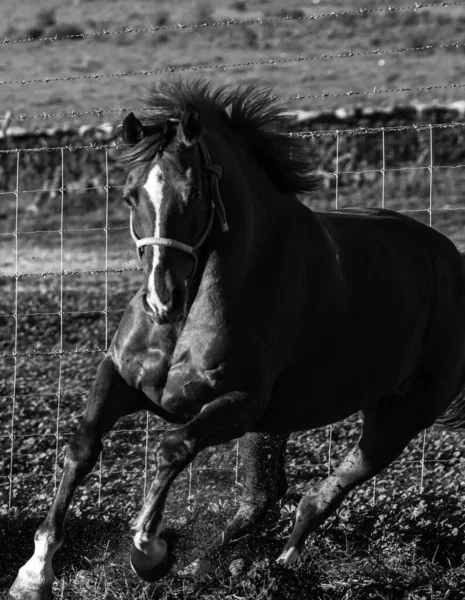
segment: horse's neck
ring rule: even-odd
[[[263,249],[273,245],[280,234],[285,235],[285,226],[280,219],[285,212],[284,207],[287,199],[275,189],[263,169],[250,160],[245,152],[222,145],[220,140],[212,137],[205,140],[213,163],[222,166],[223,172],[219,187],[230,231],[222,233],[216,225],[212,240],[207,244],[199,273],[199,279],[194,284],[191,305],[176,346],[173,362],[175,364],[189,353],[208,368],[210,357],[220,357],[227,346],[230,318],[235,306],[241,299],[248,274],[257,261],[263,257]]]
[[[216,239],[218,251],[226,258],[230,249],[235,268],[236,275],[247,270],[247,266],[259,252],[265,238],[273,234],[278,222],[280,207],[285,200],[283,194],[276,190],[265,170],[258,164],[250,152],[236,142],[212,135],[207,135],[206,141],[213,163],[221,166],[223,171],[219,184],[219,188],[229,227],[227,234],[217,234]]]

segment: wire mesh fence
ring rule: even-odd
[[[0,149],[4,167],[0,195],[5,217],[0,223],[0,325],[0,506],[9,510],[34,507],[43,510],[58,484],[64,449],[71,432],[76,428],[99,361],[107,350],[122,314],[143,279],[128,230],[126,209],[120,199],[123,175],[117,164],[118,143],[75,143],[75,137],[63,143],[28,147],[26,141]],[[311,208],[322,210],[339,209],[355,206],[374,206],[402,211],[450,236],[459,246],[465,246],[465,123],[449,122],[386,124],[380,127],[325,128],[322,122],[312,131],[294,131],[290,134],[308,138],[323,185],[307,202]],[[90,501],[100,506],[120,495],[122,505],[141,502],[151,481],[152,451],[167,425],[149,414],[143,413],[122,420],[106,439],[99,463],[80,493],[76,505]],[[405,46],[357,52],[349,50],[332,54],[283,57],[169,67],[142,71],[46,77],[0,81],[0,85],[34,86],[88,79],[103,84],[103,79],[181,72],[221,71],[260,65],[291,67],[303,62],[355,60],[363,56],[428,52],[435,49],[463,52],[463,42],[450,39],[434,45]],[[189,505],[215,487],[216,498],[237,501],[243,476],[239,442],[206,452],[178,480],[175,494]],[[391,468],[416,482],[421,492],[440,469],[463,469],[465,446],[459,434],[445,434],[432,431],[424,432]],[[308,456],[292,460],[291,469],[307,468],[307,479],[327,474],[355,439],[360,420],[355,418],[298,436],[300,440],[308,440]],[[269,21],[331,20],[347,14],[357,18],[371,12],[419,11],[425,8],[459,6],[465,2],[443,2],[304,15],[177,25],[117,30],[85,35],[89,37],[219,27],[248,24],[259,26]],[[450,83],[292,94],[286,100],[326,100],[462,89],[465,82]],[[87,110],[8,115],[0,119],[5,122],[62,117],[78,118],[128,112],[128,108],[114,107]],[[374,503],[386,495],[388,473],[366,485]],[[453,451],[440,449],[443,435],[454,436]],[[0,44],[5,45],[45,40],[5,38]],[[64,38],[57,36],[45,39],[51,43]]]
[[[113,147],[85,148],[83,154],[100,153],[104,186],[69,188],[68,163],[75,149],[60,147],[48,151],[55,155],[58,178],[54,189],[23,189],[22,168],[32,150],[11,150],[14,186],[8,193],[13,213],[0,235],[3,261],[0,282],[2,289],[1,324],[2,391],[0,398],[0,442],[2,446],[2,468],[0,474],[0,503],[5,507],[42,506],[58,485],[65,444],[78,422],[98,364],[109,344],[128,302],[143,279],[128,232],[126,209],[122,207],[120,178]],[[465,183],[465,163],[435,147],[435,132],[441,133],[447,126],[429,124],[422,126],[300,132],[290,134],[306,137],[309,144],[330,152],[320,171],[324,183],[313,199],[306,200],[313,209],[339,209],[351,206],[377,206],[404,212],[448,234],[459,245],[464,243],[465,207],[462,194]],[[91,495],[99,506],[118,491],[127,502],[128,495],[140,504],[150,482],[153,449],[167,425],[146,413],[123,420],[106,440],[100,462],[80,496],[83,502]],[[230,499],[239,497],[242,474],[238,442],[206,453],[180,478],[178,496],[184,494],[188,505],[210,486],[218,485],[216,492]],[[431,466],[462,468],[465,448],[460,436],[456,436],[457,455],[442,457],[437,451],[438,432],[424,432],[392,468],[404,470],[423,491]],[[347,439],[354,440],[353,430],[361,425],[357,417],[345,423],[332,425],[310,433],[311,474],[324,476],[347,449],[347,444],[338,445],[344,431],[350,430]],[[38,212],[48,215],[44,227],[32,228],[38,221],[37,211],[27,212],[32,194],[46,193],[46,200]],[[371,485],[373,503],[382,497],[386,478],[377,478]],[[416,149],[407,159],[398,155],[405,135],[410,139],[404,142]],[[85,195],[99,192],[89,214],[85,215]],[[455,124],[452,129],[463,136],[463,124]],[[355,139],[359,156],[354,160]]]

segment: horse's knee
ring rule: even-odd
[[[156,458],[157,470],[162,470],[166,468],[170,469],[174,467],[181,468],[191,460],[195,453],[195,445],[193,441],[186,438],[180,430],[174,430],[166,433],[156,451]]]

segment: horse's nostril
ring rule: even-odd
[[[144,293],[142,296],[142,303],[144,312],[147,314],[151,321],[159,324],[163,324],[176,321],[181,317],[183,298],[182,291],[178,289],[174,289],[170,295],[169,300],[163,308],[159,309],[151,302],[148,293]]]
[[[150,317],[153,317],[156,313],[153,306],[149,303],[148,299],[148,295],[149,294],[145,293],[142,296],[142,303],[144,312]]]

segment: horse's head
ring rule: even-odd
[[[157,323],[172,322],[182,318],[185,310],[188,282],[197,265],[197,251],[211,230],[214,210],[205,177],[205,157],[199,144],[202,128],[199,113],[193,105],[188,104],[179,120],[169,119],[155,125],[145,126],[131,113],[124,119],[122,131],[124,141],[131,146],[124,159],[129,169],[124,191],[124,196],[131,209],[131,230],[147,279],[143,301],[145,310]]]

